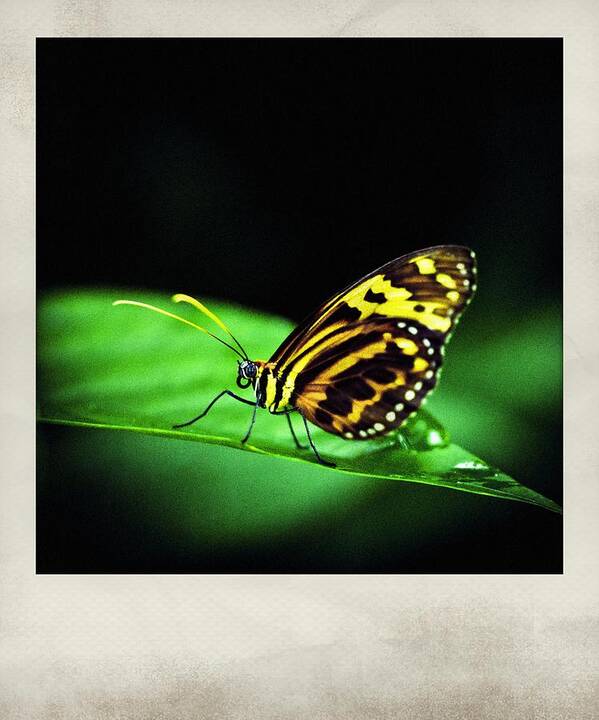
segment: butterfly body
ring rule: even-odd
[[[240,371],[238,375],[238,385],[244,388],[243,379],[247,378],[251,380],[251,384],[256,394],[256,404],[261,408],[265,408],[274,414],[285,412],[292,407],[289,402],[292,388],[280,381],[275,363],[261,360],[248,361],[251,365],[246,367],[246,373],[244,373],[242,367],[244,363],[239,363]],[[279,392],[283,387],[286,392]]]

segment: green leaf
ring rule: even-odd
[[[295,449],[285,418],[260,412],[249,443],[241,446],[240,439],[248,428],[252,409],[227,397],[221,399],[205,418],[188,428],[173,431],[172,426],[196,416],[222,389],[235,387],[236,356],[221,344],[175,321],[133,306],[111,306],[114,299],[134,299],[162,307],[203,325],[210,322],[191,307],[171,304],[167,296],[148,292],[83,290],[51,294],[40,302],[38,322],[38,391],[40,420],[59,424],[122,430],[219,445],[315,464],[314,453]],[[421,483],[521,501],[559,512],[559,505],[524,486],[457,445],[450,444],[444,428],[429,414],[421,410],[399,433],[363,442],[349,442],[312,427],[314,441],[323,457],[334,461],[338,467],[326,471]],[[230,326],[252,358],[268,358],[293,326],[286,320],[230,305],[210,301],[209,306]],[[304,434],[296,416],[292,416],[299,436]]]

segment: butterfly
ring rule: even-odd
[[[253,406],[251,424],[241,443],[249,440],[258,408],[266,408],[273,414],[286,415],[294,442],[301,448],[289,416],[296,411],[302,418],[310,445],[320,464],[333,465],[321,457],[312,439],[308,422],[346,440],[367,440],[396,430],[417,410],[437,384],[446,345],[460,317],[476,290],[476,260],[474,252],[463,246],[441,245],[412,252],[389,262],[337,293],[314,311],[283,341],[268,361],[251,359],[223,321],[196,299],[184,294],[173,295],[174,302],[186,302],[204,313],[229,335],[236,347],[197,324],[156,307],[130,300],[119,300],[112,304],[136,305],[161,313],[199,329],[225,345],[238,355],[237,386],[243,389],[253,387],[254,398],[249,400],[227,389],[218,394],[201,414],[175,428],[189,426],[204,417],[224,395]]]

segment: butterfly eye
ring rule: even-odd
[[[257,368],[254,362],[246,360],[239,362],[237,382],[238,387],[243,389],[248,387],[252,384],[252,380],[257,376]]]
[[[252,379],[256,377],[257,371],[257,366],[252,362],[247,360],[243,360],[239,365],[239,373],[240,377]]]

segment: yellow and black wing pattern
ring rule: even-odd
[[[293,405],[309,420],[327,431],[348,439],[365,439],[397,429],[420,405],[436,384],[443,358],[444,346],[476,289],[475,255],[470,249],[462,246],[443,245],[417,251],[389,262],[337,294],[308,317],[277,350],[269,361],[277,382],[276,405]]]

